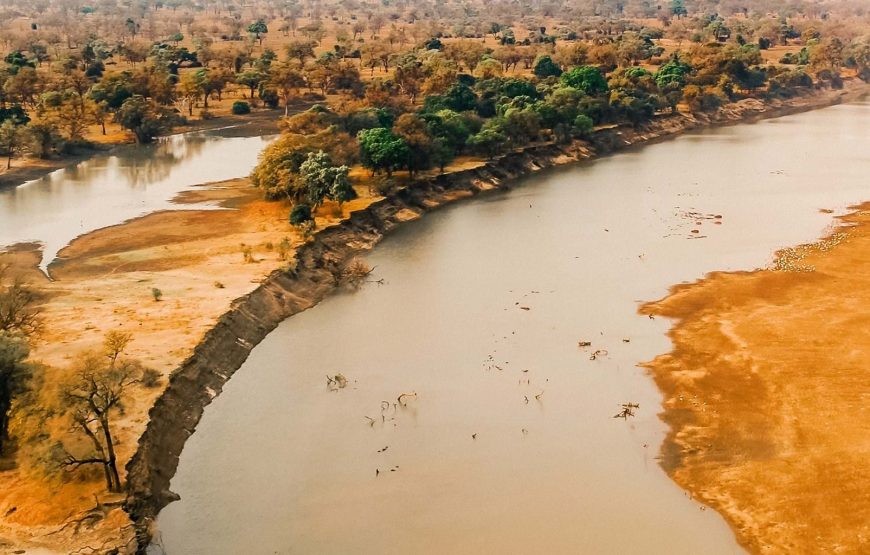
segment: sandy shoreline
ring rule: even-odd
[[[774,266],[791,269],[711,274],[697,283],[675,287],[667,298],[643,307],[642,312],[677,319],[669,334],[675,348],[646,365],[666,399],[662,417],[671,430],[663,446],[663,466],[678,484],[722,514],[734,530],[740,543],[754,553],[868,552],[870,544],[870,425],[865,417],[870,397],[866,365],[870,349],[867,333],[870,324],[870,207],[867,203],[841,219],[841,224],[827,237],[815,243],[781,251]]]
[[[173,495],[167,489],[185,439],[195,427],[202,410],[260,339],[283,318],[314,305],[335,287],[328,281],[329,267],[372,247],[388,230],[437,206],[483,191],[509,185],[510,179],[550,166],[592,158],[596,153],[584,148],[543,145],[474,168],[427,179],[387,199],[368,197],[347,204],[343,213],[323,216],[315,242],[297,251],[294,272],[277,271],[289,265],[273,248],[286,237],[297,250],[304,242],[286,222],[286,206],[262,201],[246,180],[232,180],[213,190],[194,191],[187,200],[210,200],[232,204],[238,211],[172,211],[157,213],[83,236],[62,251],[63,261],[51,269],[58,280],[45,288],[48,328],[54,331],[37,350],[36,357],[60,368],[69,362],[70,353],[98,343],[105,329],[138,324],[132,353],[172,378],[165,392],[135,400],[123,425],[122,461],[130,460],[128,505],[138,520],[140,534],[147,534],[147,523]],[[94,504],[91,493],[100,489],[98,483],[42,484],[44,478],[24,471],[0,477],[0,515],[12,507],[20,508],[11,519],[0,520],[0,547],[4,538],[12,545],[36,545],[64,549],[96,540],[115,546],[131,540],[131,528],[119,525],[127,516],[117,509],[86,533],[73,537],[45,536],[65,521]],[[609,132],[595,143],[599,153],[671,137],[689,129],[783,115],[841,102],[867,91],[860,83],[846,91],[828,91],[776,105],[749,100],[741,107],[730,106],[718,121],[675,116],[646,129]],[[159,286],[171,302],[146,303],[151,285]],[[244,264],[239,244],[254,245],[256,264]],[[250,315],[247,331],[232,328]],[[241,349],[231,343],[250,334]],[[85,326],[69,329],[85,315]],[[155,402],[164,409],[146,414]],[[26,254],[15,255],[26,265]]]

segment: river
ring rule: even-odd
[[[867,197],[869,104],[851,104],[759,123],[699,132],[592,162],[530,176],[510,191],[484,195],[431,214],[390,234],[366,259],[384,283],[333,296],[311,310],[288,319],[261,343],[207,411],[185,448],[171,488],[182,497],[160,513],[155,554],[161,545],[169,555],[308,553],[741,553],[722,517],[692,500],[669,480],[656,460],[666,429],[657,417],[662,398],[639,364],[669,350],[668,321],[637,316],[638,303],[663,297],[671,285],[696,280],[709,271],[766,267],[778,247],[814,240],[832,224],[832,215]],[[350,381],[345,389],[329,390],[325,376],[341,373]],[[635,417],[613,418],[624,402],[639,404]],[[398,395],[413,392],[417,397],[397,406]]]
[[[41,178],[16,187],[0,189],[0,247],[25,242],[38,242],[43,246],[42,270],[46,271],[60,250],[78,236],[160,210],[169,209],[202,209],[210,206],[202,204],[177,205],[171,201],[180,193],[197,185],[246,176],[257,162],[257,157],[271,137],[225,136],[225,130],[211,130],[174,135],[160,139],[156,144],[145,146],[128,145],[115,148],[109,153],[99,154],[85,161],[55,171]]]

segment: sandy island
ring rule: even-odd
[[[664,466],[674,480],[698,499],[720,512],[734,529],[740,543],[755,553],[868,553],[870,544],[870,369],[870,203],[847,216],[829,237],[813,244],[780,251],[771,269],[753,272],[715,273],[694,284],[677,286],[666,299],[644,306],[642,312],[677,319],[670,333],[674,349],[647,366],[666,399],[662,416],[671,429],[663,448]]]

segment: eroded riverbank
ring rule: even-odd
[[[118,259],[134,259],[146,253],[157,262],[162,258],[161,248],[177,254],[182,250],[199,257],[196,264],[188,265],[183,257],[171,263],[181,268],[114,265],[102,277],[118,281],[119,299],[130,295],[130,285],[148,279],[178,293],[171,305],[163,302],[160,309],[176,311],[156,319],[165,325],[143,334],[134,344],[135,353],[150,362],[158,356],[162,372],[168,372],[198,344],[196,352],[172,378],[171,384],[152,413],[151,425],[130,468],[131,495],[129,504],[145,522],[172,496],[166,492],[182,445],[192,431],[201,411],[259,340],[285,316],[312,305],[332,290],[331,269],[375,243],[386,231],[441,204],[485,190],[506,185],[506,180],[541,168],[588,158],[596,152],[579,144],[571,148],[544,146],[513,154],[482,167],[424,181],[351,216],[347,221],[324,231],[300,252],[296,274],[276,273],[253,294],[240,298],[212,331],[208,332],[220,312],[199,313],[185,292],[193,284],[211,299],[213,309],[218,312],[260,277],[281,265],[274,253],[261,255],[271,261],[255,266],[241,266],[236,233],[255,233],[248,238],[253,244],[264,230],[273,233],[276,241],[288,232],[280,205],[273,216],[265,204],[241,213],[200,215],[206,228],[208,218],[238,218],[222,248],[214,250],[214,237],[201,240],[194,236],[187,245],[177,237],[151,249],[143,243],[126,254],[120,249],[111,255]],[[599,152],[665,137],[710,122],[679,116],[658,121],[647,129],[613,131],[598,138],[596,147]],[[775,115],[835,103],[841,99],[841,92],[830,92],[768,107],[752,101],[724,112],[722,122]],[[151,400],[145,400],[130,409],[130,419],[122,431],[127,439],[123,457],[130,455],[145,423],[144,412]],[[246,271],[226,289],[204,288],[214,281],[214,256],[221,257],[227,269],[235,273],[241,267]],[[84,294],[74,308],[81,313],[92,314],[90,307],[105,306],[111,291],[101,295],[86,294],[91,284],[76,280],[63,286],[80,286]],[[172,315],[197,313],[197,326],[184,326],[188,333],[178,334],[179,324]],[[80,497],[65,507],[72,512],[93,503],[85,486]],[[75,346],[99,339],[101,329],[91,329],[86,333],[79,329]],[[83,539],[53,537],[44,541],[66,546]],[[142,318],[149,316],[135,305],[142,301],[129,298],[129,309]],[[22,513],[16,525],[40,520],[39,515]],[[53,363],[64,363],[63,349],[46,357]],[[124,233],[124,226],[102,233],[109,245],[114,233]],[[78,263],[92,266],[85,248]],[[239,230],[237,223],[249,221],[245,214],[258,215],[248,223]],[[165,340],[170,340],[179,347],[167,350]],[[118,312],[107,321],[107,325],[125,314]],[[53,522],[63,522],[64,514],[56,514]],[[41,532],[53,529],[50,520]]]

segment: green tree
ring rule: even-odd
[[[468,145],[474,150],[490,158],[504,151],[507,144],[508,140],[504,133],[491,127],[484,126],[482,130],[469,138]]]
[[[0,107],[0,124],[6,121],[10,121],[16,125],[23,125],[30,122],[30,118],[25,110],[20,105],[16,104],[8,107]]]
[[[437,137],[432,140],[432,162],[437,165],[441,173],[444,173],[446,165],[450,163],[455,157],[455,150],[449,145],[445,139]]]
[[[594,128],[594,124],[593,119],[583,114],[579,114],[575,119],[572,126],[572,131],[577,137],[584,138],[590,137]]]
[[[288,58],[299,60],[300,64],[304,64],[307,58],[313,58],[315,55],[314,50],[314,46],[311,42],[297,41],[291,41],[285,48]]]
[[[10,73],[14,75],[22,68],[27,67],[32,68],[36,68],[36,63],[32,60],[25,56],[23,52],[19,50],[12,52],[5,57],[4,60],[9,66]]]
[[[544,55],[539,57],[534,66],[534,74],[539,78],[543,79],[549,77],[558,77],[563,74],[561,68],[553,61],[551,57],[547,55]]]
[[[26,127],[26,136],[27,150],[33,155],[41,159],[48,158],[50,154],[54,151],[60,140],[57,129],[51,122],[42,122],[40,123],[32,123]]]
[[[178,119],[168,110],[157,105],[141,96],[137,95],[126,100],[116,114],[115,119],[123,127],[131,131],[140,145],[152,142],[158,135],[170,131]]]
[[[131,81],[132,75],[127,71],[116,74],[105,75],[101,80],[90,89],[88,96],[94,101],[100,103],[105,103],[110,110],[117,110],[127,98],[133,97],[133,85]]]
[[[458,112],[473,110],[477,107],[477,97],[473,90],[468,86],[456,83],[447,89],[443,96],[443,104],[445,108]]]
[[[285,117],[289,115],[289,107],[295,93],[306,84],[304,77],[297,68],[295,64],[288,62],[273,64],[269,83],[280,95],[283,99],[285,108],[284,113]]]
[[[266,24],[263,19],[259,19],[247,26],[247,32],[254,36],[261,46],[262,46],[263,35],[268,33],[268,28]]]
[[[376,173],[383,171],[390,177],[393,171],[407,165],[407,161],[410,153],[407,143],[387,128],[376,128],[360,131],[358,138],[362,164]]]
[[[255,69],[250,69],[243,72],[237,73],[235,77],[236,83],[248,87],[250,92],[249,98],[253,101],[255,92],[261,83],[267,80],[268,76],[266,73]]]
[[[10,169],[12,164],[12,159],[23,147],[25,136],[22,126],[16,124],[13,120],[9,119],[0,124],[0,151],[6,155],[7,159],[6,170]]]
[[[663,91],[675,88],[682,88],[687,84],[687,80],[693,69],[690,65],[682,61],[678,55],[674,54],[666,63],[660,66],[654,77],[659,88]]]
[[[285,133],[265,149],[251,175],[254,185],[263,189],[269,198],[301,198],[304,194],[299,193],[298,171],[301,165],[307,158],[309,153],[321,151],[326,152],[334,163],[345,164],[353,163],[357,154],[357,145],[351,136],[330,124],[324,125],[320,116],[334,118],[334,114],[320,112],[313,109],[293,116],[284,122],[287,129]]]
[[[429,133],[427,123],[420,116],[413,114],[403,114],[397,119],[393,129],[394,133],[405,141],[409,148],[407,168],[412,176],[419,171],[430,168],[432,164],[433,146],[433,140]]]
[[[293,206],[289,215],[289,221],[291,225],[298,226],[302,225],[313,220],[311,206],[301,203]]]
[[[454,154],[462,151],[472,133],[467,120],[460,114],[448,109],[444,109],[433,113],[422,113],[421,116],[427,124],[429,135],[437,139],[442,140],[445,146],[449,147]]]
[[[671,0],[670,7],[670,12],[674,15],[679,19],[683,16],[689,15],[685,5],[685,0]]]
[[[586,65],[573,68],[562,75],[561,80],[563,84],[576,89],[587,95],[593,96],[607,92],[608,88],[607,81],[599,70],[592,66]]]
[[[324,199],[334,200],[340,204],[357,197],[348,177],[349,171],[348,165],[334,166],[329,155],[321,151],[309,153],[306,160],[299,167],[299,177],[308,205],[315,208],[321,204]]]

